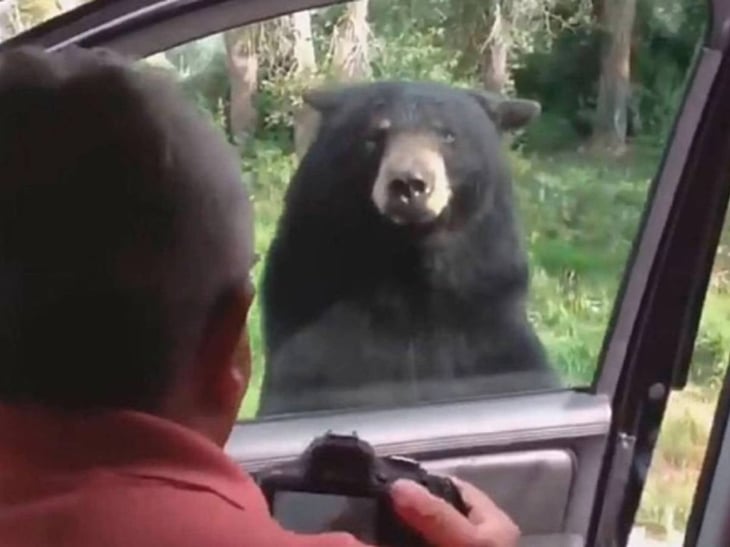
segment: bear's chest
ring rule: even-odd
[[[504,319],[504,314],[485,303],[475,312],[474,303],[463,303],[443,295],[439,299],[435,294],[421,300],[414,296],[401,292],[396,295],[386,293],[366,299],[338,302],[312,328],[331,341],[335,336],[340,342],[338,346],[345,344],[365,367],[369,363],[391,363],[393,369],[402,371],[406,375],[416,377],[437,372],[442,376],[459,375],[460,369],[471,369],[476,355],[483,353],[483,348],[495,348],[500,344],[494,335],[501,330],[498,325]]]

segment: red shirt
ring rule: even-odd
[[[200,435],[172,422],[140,413],[121,411],[81,417],[61,416],[42,411],[0,406],[0,546],[5,547],[173,547],[363,547],[353,537],[344,534],[298,535],[283,530],[270,517],[262,494],[250,476],[226,456],[221,449]]]

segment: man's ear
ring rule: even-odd
[[[539,102],[527,99],[513,98],[507,98],[495,93],[488,91],[469,91],[470,96],[476,100],[494,122],[500,131],[514,131],[525,127],[541,114],[541,106]]]
[[[252,291],[246,287],[242,286],[230,289],[221,295],[208,318],[198,355],[202,391],[201,396],[205,405],[216,411],[231,409],[236,410],[246,390],[251,371],[251,362],[245,330],[248,313],[253,297]]]

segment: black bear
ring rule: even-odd
[[[527,318],[528,265],[516,217],[511,180],[501,141],[501,133],[524,126],[541,112],[539,103],[432,83],[389,81],[310,91],[304,100],[321,115],[318,132],[288,187],[283,212],[266,261],[261,297],[267,361],[259,415],[368,406],[388,406],[558,386],[558,381]]]

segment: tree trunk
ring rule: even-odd
[[[163,69],[169,71],[174,74],[177,74],[176,67],[167,57],[164,52],[159,52],[145,58],[144,61],[146,64],[154,67]]]
[[[485,89],[498,93],[503,93],[510,77],[507,60],[510,42],[510,26],[502,11],[501,5],[498,1],[494,6],[493,20],[490,35],[483,47],[481,66],[482,80]]]
[[[625,150],[628,120],[628,112],[631,89],[630,75],[631,41],[636,9],[636,0],[608,0],[602,4],[602,28],[605,33],[599,89],[593,134],[593,145],[620,154]]]
[[[339,79],[345,81],[367,79],[371,73],[368,42],[370,37],[370,31],[368,23],[368,0],[357,0],[347,4],[345,15],[338,23],[333,36],[332,63],[335,76]]]
[[[593,20],[599,23],[603,20],[604,7],[603,6],[605,0],[592,0],[591,5],[591,13]]]
[[[20,14],[16,0],[7,0],[7,1],[0,3],[0,41],[6,40],[14,36],[23,30],[22,22],[20,18]]]
[[[243,146],[255,130],[257,119],[257,113],[254,102],[258,84],[258,57],[256,49],[256,29],[254,24],[231,30],[224,33],[230,89],[230,99],[228,117],[229,126],[232,137],[239,147]]]
[[[311,19],[311,13],[305,10],[292,14],[293,44],[293,52],[295,63],[295,76],[304,85],[309,84],[317,71],[317,64],[312,36]],[[296,154],[300,159],[305,154],[316,133],[318,122],[318,116],[308,105],[303,104],[294,108],[294,145]]]
[[[66,12],[74,9],[82,4],[87,3],[85,2],[89,0],[56,0],[56,3],[60,12]]]
[[[296,63],[296,74],[300,77],[306,77],[316,72],[317,67],[312,33],[311,20],[311,15],[309,11],[304,10],[295,13],[291,15],[292,20],[293,40],[293,53]]]
[[[57,15],[61,12],[61,7],[56,0],[18,0],[17,4],[26,27],[32,26],[48,20]]]

